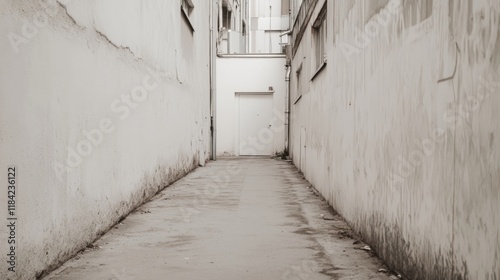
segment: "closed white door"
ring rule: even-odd
[[[272,155],[274,143],[274,133],[272,128],[273,110],[273,96],[270,94],[239,94],[239,107],[239,155]]]

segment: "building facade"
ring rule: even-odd
[[[283,54],[287,44],[286,37],[280,36],[282,32],[289,29],[290,21],[290,15],[289,0],[223,0],[218,7],[218,28],[219,32],[218,47],[218,54]]]
[[[18,222],[16,274],[9,274],[10,279],[35,279],[76,254],[133,210],[169,184],[208,160],[210,148],[210,93],[209,18],[210,2],[205,0],[179,1],[148,0],[142,1],[55,1],[2,1],[0,8],[0,45],[2,65],[0,69],[0,127],[1,167],[6,171],[8,166],[16,167],[18,190],[16,194]],[[7,275],[7,261],[0,262],[1,275]],[[1,195],[0,205],[7,205],[7,195]],[[0,251],[5,255],[7,242],[2,242]],[[1,179],[7,183],[7,173],[2,171]],[[6,222],[6,206],[0,217]]]
[[[305,0],[292,2],[294,19],[291,45],[287,52],[290,62],[290,107],[291,115],[290,152],[294,163],[330,203],[363,237],[388,264],[409,279],[498,279],[500,272],[500,198],[499,185],[500,125],[492,120],[499,119],[500,93],[500,52],[498,20],[500,13],[500,1],[463,1],[401,0],[351,1]]]
[[[288,1],[276,0],[260,0],[238,1],[223,1],[219,11],[219,30],[218,55],[216,59],[216,89],[215,106],[216,156],[231,156],[272,155],[284,151],[286,134],[285,123],[285,98],[287,89],[285,79],[285,60],[283,39],[280,35],[288,29],[289,16]],[[235,13],[244,15],[235,17]]]

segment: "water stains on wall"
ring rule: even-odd
[[[499,187],[500,128],[498,108],[500,101],[499,39],[500,1],[444,1],[418,0],[352,1],[328,1],[328,23],[327,66],[320,75],[300,87],[309,89],[291,109],[291,152],[294,162],[340,214],[344,216],[391,266],[410,279],[496,279],[500,273],[498,257],[500,253],[500,202]],[[306,31],[292,61],[292,73],[300,67],[300,76],[311,77],[314,73],[311,50],[308,43],[314,38]],[[297,96],[297,77],[292,75],[291,86],[292,96]],[[392,16],[379,20],[379,15],[387,12]]]

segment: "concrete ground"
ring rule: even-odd
[[[147,279],[306,279],[390,279],[390,275],[378,271],[385,267],[371,252],[359,249],[366,245],[356,241],[346,223],[341,220],[302,176],[291,163],[272,159],[256,158],[239,158],[235,159],[222,159],[199,168],[160,193],[148,203],[139,208],[92,245],[49,275],[44,279],[96,279],[140,280]]]

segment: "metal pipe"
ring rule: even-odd
[[[223,0],[219,0],[217,3],[218,9],[218,17],[219,27],[218,32],[221,32],[223,27],[223,14],[222,3],[219,3]],[[216,0],[211,0],[214,1]]]
[[[289,35],[294,31],[290,29],[290,30],[285,31],[278,36],[282,37],[286,35]]]
[[[211,144],[211,154],[210,156],[211,160],[216,160],[216,64],[216,42],[215,38],[216,34],[214,31],[217,20],[219,18],[215,12],[215,8],[216,8],[214,4],[215,0],[210,0],[209,22],[210,29],[209,50],[209,60],[210,66],[209,70],[210,80],[210,122]],[[215,5],[218,5],[217,10],[219,11],[221,6],[218,1]],[[217,37],[219,32],[217,30]]]
[[[285,83],[286,92],[285,97],[285,148],[288,152],[290,155],[290,147],[289,143],[290,133],[289,125],[290,121],[290,79],[291,67],[290,62],[287,58],[286,68]]]
[[[218,57],[223,58],[284,58],[287,56],[283,54],[217,54]]]
[[[286,91],[285,100],[286,98],[285,105],[285,147],[288,153],[289,157],[291,157],[290,146],[290,105],[291,101],[290,94],[291,96],[290,89],[290,85],[291,63],[291,59],[287,57],[286,62],[286,68],[287,66],[285,77],[285,85]],[[291,26],[292,14],[291,8],[289,10],[289,30],[284,32],[279,36],[290,36],[293,32],[293,27]],[[290,39],[286,41],[290,44]]]
[[[269,53],[272,53],[272,7],[270,4],[269,8],[270,8],[269,27]]]

